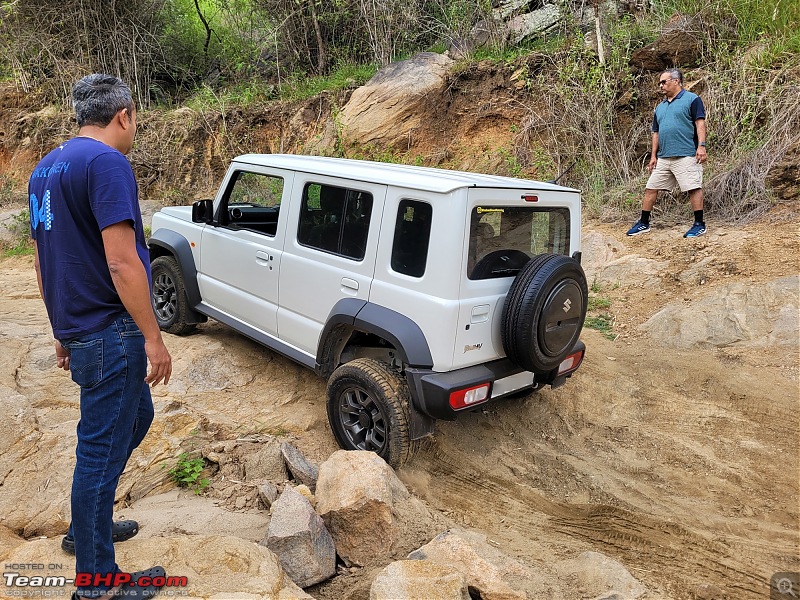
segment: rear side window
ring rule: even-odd
[[[515,276],[533,256],[544,253],[569,254],[570,213],[567,208],[509,207],[478,207],[473,209],[471,216],[469,252],[467,270],[468,278],[474,280]]]
[[[413,200],[402,200],[399,205],[396,221],[391,259],[391,268],[396,272],[415,277],[422,277],[425,272],[429,247],[432,213],[432,206],[424,202]]]
[[[322,184],[310,183],[304,187],[298,234],[298,243],[326,252],[357,260],[363,259],[365,254],[373,201],[372,195],[367,192]]]

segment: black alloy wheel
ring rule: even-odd
[[[362,358],[340,365],[329,378],[327,392],[327,412],[332,431],[340,447],[346,450],[362,450],[375,452],[394,468],[399,468],[413,458],[420,445],[419,440],[410,440],[410,394],[404,377],[384,363],[377,360]]]

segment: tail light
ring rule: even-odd
[[[573,371],[579,367],[584,357],[584,350],[579,350],[567,356],[560,364],[558,368],[558,374],[559,376],[569,372]]]
[[[473,387],[460,390],[451,393],[449,399],[450,406],[455,410],[461,409],[487,401],[489,397],[490,383],[487,382]]]

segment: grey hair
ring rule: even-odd
[[[684,82],[684,79],[682,71],[676,68],[669,69],[663,72],[668,73],[671,78],[678,80],[682,86]]]
[[[129,119],[134,109],[134,104],[130,88],[120,79],[111,75],[95,73],[82,78],[73,85],[72,96],[78,127],[89,125],[104,127],[108,125],[120,110],[127,108],[129,113]]]

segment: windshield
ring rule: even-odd
[[[544,253],[569,254],[570,214],[568,208],[478,206],[473,209],[471,217],[469,254],[467,268],[468,278],[474,280],[515,276],[533,256]]]

